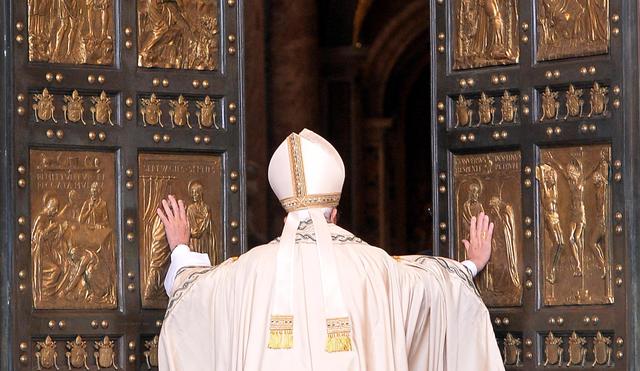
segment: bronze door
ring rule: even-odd
[[[434,169],[436,224],[439,234],[434,241],[440,254],[463,260],[466,255],[461,240],[468,237],[469,218],[484,210],[495,224],[491,261],[475,281],[490,311],[499,346],[508,369],[538,370],[568,366],[628,369],[627,330],[627,254],[625,192],[623,178],[629,158],[625,151],[625,128],[630,124],[625,107],[625,78],[632,67],[632,52],[622,50],[627,28],[637,22],[627,3],[617,0],[582,1],[432,0],[432,62],[434,91],[432,131],[437,153]]]
[[[120,1],[116,0],[12,0],[10,5],[11,25],[7,80],[14,84],[7,91],[9,168],[7,172],[10,206],[5,227],[13,233],[8,256],[11,287],[9,354],[4,366],[14,370],[57,369],[157,369],[157,342],[167,301],[163,281],[170,258],[164,230],[155,212],[161,199],[172,193],[185,201],[191,228],[191,248],[209,255],[214,264],[244,251],[244,192],[242,96],[242,3],[235,0]]]

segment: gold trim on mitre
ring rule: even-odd
[[[341,197],[341,193],[316,194],[307,194],[306,181],[300,136],[296,134],[292,134],[287,139],[291,173],[292,179],[292,187],[295,195],[291,197],[280,199],[281,204],[287,212],[291,212],[304,209],[313,208],[333,208],[338,206]]]
[[[300,137],[296,134],[288,136],[288,149],[290,162],[290,166],[292,178],[292,184],[295,197],[304,197],[307,193],[306,186],[306,182]]]
[[[286,211],[289,212],[310,208],[319,208],[323,207],[333,208],[338,206],[341,195],[340,193],[332,193],[330,194],[308,195],[301,197],[291,197],[280,200],[281,204]]]

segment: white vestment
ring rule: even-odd
[[[171,298],[161,332],[159,350],[160,371],[187,371],[344,371],[348,370],[377,371],[465,371],[474,370],[485,371],[504,370],[487,309],[478,294],[470,270],[458,262],[444,258],[425,256],[390,257],[385,251],[367,244],[338,226],[329,224],[332,242],[329,246],[317,246],[312,220],[302,220],[296,233],[292,275],[293,283],[293,347],[289,349],[269,349],[269,328],[277,263],[278,241],[257,247],[236,259],[230,259],[215,267],[184,267],[184,265],[207,265],[207,259],[195,253],[177,249],[181,257],[172,256],[172,262],[165,284]],[[331,353],[326,351],[327,322],[318,254],[320,247],[334,250],[338,278],[352,327],[352,350]]]

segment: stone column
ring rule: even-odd
[[[268,113],[270,152],[271,154],[289,133],[307,128],[324,134],[319,125],[319,76],[317,20],[317,6],[315,0],[272,0],[268,3],[267,66],[266,72],[267,80]],[[270,209],[273,211],[270,234],[276,237],[280,233],[283,223],[276,210],[282,210],[282,217],[285,213],[272,194],[269,199]],[[247,128],[249,133],[252,128]]]
[[[316,1],[312,0],[271,0],[269,9],[268,66],[267,71],[271,134],[272,150],[292,131],[297,131],[303,128],[319,129],[319,85],[318,81],[319,75],[317,21]]]

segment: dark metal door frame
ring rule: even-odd
[[[143,309],[139,303],[142,284],[139,280],[138,249],[141,227],[137,225],[133,230],[125,226],[124,220],[130,217],[137,220],[138,153],[161,153],[218,154],[222,155],[222,219],[220,223],[224,258],[239,255],[246,250],[246,202],[245,169],[243,0],[219,0],[220,18],[218,29],[220,67],[218,71],[208,72],[189,70],[141,69],[136,66],[136,47],[125,48],[125,40],[136,40],[136,30],[130,38],[125,35],[125,27],[137,28],[137,2],[115,0],[114,66],[69,65],[30,63],[28,57],[27,2],[20,0],[4,1],[0,13],[3,29],[1,68],[3,84],[0,88],[0,108],[3,175],[0,181],[0,200],[3,206],[0,212],[0,255],[1,265],[0,308],[2,315],[0,325],[0,369],[35,369],[34,340],[49,334],[71,340],[77,334],[98,337],[111,334],[117,338],[116,361],[123,369],[140,369],[144,363],[144,339],[159,332],[159,322],[163,316],[163,310]],[[57,311],[32,309],[30,290],[25,293],[18,289],[19,283],[31,281],[18,278],[17,272],[22,269],[29,271],[29,242],[18,241],[18,233],[31,234],[31,229],[19,226],[15,221],[21,214],[31,221],[28,183],[25,189],[16,186],[19,178],[29,178],[29,148],[43,148],[69,150],[112,151],[116,158],[115,186],[117,193],[115,223],[118,309],[101,311]],[[164,129],[145,127],[141,125],[139,96],[152,92],[174,98],[181,94],[197,97],[208,95],[219,98],[219,119],[223,129],[212,133],[206,141],[196,140],[194,134],[203,138],[205,132],[172,130],[168,124]],[[32,95],[46,86],[61,94],[68,94],[74,89],[95,93],[104,90],[112,94],[114,126],[79,126],[33,122]],[[20,92],[27,96],[24,116],[18,115],[16,97]],[[65,75],[62,83],[45,80],[45,74],[51,71]],[[105,141],[88,139],[91,131],[106,133]],[[89,74],[105,77],[105,84],[92,83],[87,80]],[[47,136],[48,129],[65,131],[63,139]],[[172,85],[164,87],[151,83],[154,78],[168,79]],[[208,81],[211,85],[197,89],[192,83],[194,79]],[[155,141],[154,134],[169,135],[169,141]],[[90,327],[91,320],[108,322],[107,326]],[[18,165],[27,166],[27,175],[17,174]],[[136,100],[130,108],[125,103],[125,97],[132,97]],[[25,30],[21,32],[15,28],[18,21],[24,22]],[[127,232],[135,232],[134,242],[127,241]],[[127,177],[125,169],[135,169],[135,176]],[[88,341],[87,352],[93,355],[93,342]],[[133,191],[126,189],[130,179],[135,182]],[[59,354],[58,364],[65,363],[64,354]],[[19,349],[21,341],[28,344],[27,350]],[[16,42],[17,35],[24,36],[24,43]],[[131,111],[135,119],[129,119],[125,111]],[[127,277],[127,272],[134,272],[134,278]],[[134,283],[133,290],[127,290],[129,283]],[[27,362],[21,362],[20,356],[26,356]],[[48,325],[53,319],[54,329]],[[63,319],[64,326],[56,325]]]
[[[430,0],[431,43],[432,95],[433,181],[434,229],[434,254],[455,257],[454,241],[460,238],[455,235],[453,155],[518,150],[522,151],[521,166],[536,169],[538,148],[596,143],[612,143],[612,160],[622,159],[622,184],[611,181],[611,213],[620,210],[624,213],[623,232],[613,237],[613,264],[623,265],[622,288],[615,287],[616,304],[610,306],[550,307],[541,306],[539,290],[540,278],[533,274],[534,290],[525,290],[522,310],[515,308],[490,309],[492,319],[511,318],[510,324],[494,327],[499,338],[509,331],[522,333],[522,366],[513,369],[543,369],[541,336],[549,331],[565,332],[574,329],[588,333],[595,332],[600,327],[615,330],[615,337],[623,337],[624,346],[612,344],[613,352],[622,351],[622,359],[615,359],[617,369],[635,369],[639,367],[637,337],[640,315],[636,314],[640,299],[640,286],[637,281],[639,260],[636,242],[640,225],[637,204],[640,194],[636,185],[640,164],[637,148],[639,141],[637,125],[639,117],[638,106],[638,3],[612,0],[610,14],[618,14],[621,20],[610,27],[620,27],[620,37],[611,36],[610,53],[606,55],[568,59],[550,62],[535,62],[536,26],[535,1],[519,1],[519,35],[527,34],[529,42],[518,41],[521,62],[515,65],[487,67],[457,71],[452,69],[453,9],[455,1]],[[536,96],[539,90],[547,86],[567,85],[573,82],[605,81],[611,86],[618,83],[622,88],[621,107],[611,118],[598,120],[597,133],[583,134],[578,123],[537,123],[539,105]],[[460,94],[478,93],[484,91],[516,90],[531,97],[531,101],[519,106],[530,109],[530,116],[521,116],[520,125],[504,127],[456,128],[452,124],[456,97]],[[522,188],[522,214],[539,221],[538,208],[539,199],[535,178],[523,172],[521,181],[530,180],[534,184]],[[535,224],[533,238],[524,240],[525,265],[533,265],[534,272],[539,271],[538,239],[544,232]],[[601,321],[599,326],[583,325],[581,319],[586,314],[596,314]],[[579,73],[581,65],[596,66],[597,73],[591,76]],[[563,316],[567,323],[562,327],[548,323],[549,317]],[[544,129],[560,126],[563,134],[548,136]],[[492,83],[492,76],[506,74],[506,83]],[[557,69],[563,74],[558,78],[545,76],[546,71],[552,72]],[[530,361],[523,356],[528,350],[534,354]],[[524,345],[525,337],[533,340],[532,346]],[[521,25],[527,21],[527,32]],[[502,130],[507,133],[503,139],[500,135]],[[460,80],[465,80],[465,87],[461,87]],[[498,130],[498,140],[492,137]],[[471,79],[475,86],[466,83]]]

